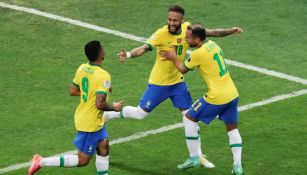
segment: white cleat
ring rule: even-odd
[[[208,168],[208,169],[215,168],[215,165],[208,160],[207,160],[205,155],[204,155],[200,157],[200,161],[203,167]]]

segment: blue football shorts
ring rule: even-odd
[[[174,107],[184,109],[189,109],[193,102],[192,103],[192,98],[188,89],[188,87],[186,83],[185,82],[181,82],[173,85],[168,85],[162,86],[150,84],[147,85],[147,88],[144,93],[139,103],[139,105],[144,111],[149,112],[150,112],[157,106],[162,102],[169,98],[172,102],[174,106]]]
[[[109,137],[105,126],[102,129],[96,132],[86,132],[78,131],[77,135],[76,135],[74,140],[74,144],[78,150],[90,156],[91,156],[95,153],[99,142],[100,142]]]
[[[218,105],[211,104],[205,101],[203,97],[201,97],[189,108],[188,112],[189,116],[190,116],[195,119],[203,122],[207,124],[208,124],[217,117],[221,120],[226,124],[237,124],[238,122],[238,102],[239,98],[236,98],[230,102],[226,104]]]

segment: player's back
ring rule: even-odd
[[[90,132],[94,132],[99,130],[103,127],[105,120],[103,116],[103,111],[96,109],[96,94],[102,93],[103,94],[107,94],[109,90],[111,81],[110,83],[111,78],[109,73],[107,71],[103,70],[101,66],[95,64],[88,63],[80,65],[77,71],[75,77],[73,81],[75,85],[79,87],[81,92],[80,98],[80,102],[76,110],[75,115],[75,126],[78,131]]]
[[[238,97],[238,93],[230,75],[224,60],[223,53],[221,49],[215,42],[209,40],[191,54],[190,59],[196,59],[192,61],[198,62],[198,67],[201,74],[208,87],[208,91],[204,97],[207,102],[214,104],[224,104],[229,102],[237,97]]]

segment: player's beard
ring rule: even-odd
[[[188,43],[189,47],[193,48],[196,47],[196,44],[192,43]]]
[[[172,34],[177,34],[181,32],[181,24],[178,26],[176,26],[175,25],[176,29],[173,33],[170,29],[170,27],[171,27],[169,23],[168,26],[168,31]]]

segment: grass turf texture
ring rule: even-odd
[[[107,51],[105,67],[112,75],[114,90],[110,100],[124,99],[128,105],[136,105],[145,88],[150,69],[153,64],[153,53],[146,55],[139,59],[120,64],[115,56],[120,48],[132,48],[141,44],[136,42],[32,15],[0,8],[0,39],[3,44],[0,50],[0,75],[1,80],[0,105],[1,116],[0,131],[0,167],[28,161],[35,152],[47,156],[74,149],[71,143],[74,137],[73,114],[79,99],[68,96],[68,87],[79,64],[86,61],[83,51],[84,44],[89,40],[98,39],[102,41]],[[223,49],[226,57],[306,78],[306,61],[303,48],[306,38],[302,33],[306,24],[297,25],[302,16],[292,9],[304,10],[303,1],[298,1],[289,8],[285,16],[277,7],[288,7],[290,2],[284,2],[270,9],[275,15],[265,8],[268,2],[244,2],[227,1],[205,4],[216,8],[206,8],[206,12],[198,8],[203,4],[199,0],[189,5],[186,0],[179,3],[185,7],[187,12],[186,18],[190,21],[206,21],[207,27],[227,27],[235,25],[241,26],[246,32],[240,36],[216,39]],[[244,141],[243,154],[244,170],[249,174],[274,174],[287,173],[304,174],[305,170],[302,164],[305,147],[303,141],[304,134],[303,129],[307,122],[300,118],[307,114],[302,110],[306,104],[306,95],[297,98],[240,113],[240,129]],[[154,5],[160,8],[151,9],[152,4],[138,1],[138,7],[132,7],[133,3],[122,9],[120,15],[110,15],[120,1],[107,1],[100,3],[93,1],[84,9],[84,4],[74,1],[63,3],[59,1],[8,1],[8,2],[31,7],[142,36],[147,37],[166,21],[166,8],[174,2],[157,1]],[[187,155],[182,129],[178,129],[173,131],[131,142],[113,146],[111,154],[111,174],[151,174],[158,171],[159,174],[181,174],[174,167],[186,159]],[[231,66],[230,70],[241,95],[240,105],[256,102],[270,97],[306,87],[302,85]],[[150,117],[143,121],[123,120],[113,120],[107,128],[112,140],[138,132],[180,122],[181,117],[168,100],[152,112]],[[231,169],[231,156],[223,125],[217,121],[208,127],[203,127],[206,152],[218,166],[216,170],[191,170],[186,173],[197,174],[203,172],[215,174],[229,174]],[[205,89],[197,72],[193,70],[186,78],[194,99],[203,94]],[[92,163],[91,167],[70,170],[64,169],[47,169],[40,174],[54,174],[55,171],[62,174],[72,174],[96,173]],[[21,169],[6,174],[24,174],[25,169]],[[264,21],[269,13],[276,22]],[[265,12],[250,10],[255,6]],[[223,14],[213,12],[223,7]],[[127,15],[133,8],[137,8],[133,14]],[[293,149],[301,144],[302,149]],[[290,36],[286,43],[285,36]],[[145,163],[138,162],[145,158]],[[286,44],[292,41],[289,45],[284,49]],[[290,48],[296,48],[290,53]],[[273,31],[278,33],[272,36]],[[69,7],[74,3],[74,8]],[[296,33],[290,34],[295,29]]]

